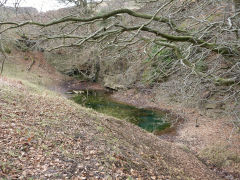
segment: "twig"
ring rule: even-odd
[[[35,63],[35,61],[31,56],[32,62],[27,69],[27,71],[30,71],[32,67]]]

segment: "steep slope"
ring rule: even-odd
[[[91,110],[82,107],[65,98],[60,95],[25,81],[17,80],[1,77],[0,82],[0,150],[0,177],[11,179],[26,178],[41,179],[66,178],[95,179],[112,178],[125,179],[129,177],[147,179],[220,179],[196,158],[177,145],[167,142],[127,122],[102,115]]]

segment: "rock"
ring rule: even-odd
[[[73,93],[76,94],[83,94],[85,92],[83,91],[77,91],[73,90]]]
[[[217,108],[217,104],[215,103],[208,103],[210,104],[206,104],[205,107],[207,109],[216,109]]]
[[[68,69],[63,72],[65,74],[69,76],[79,75],[80,74],[79,70],[75,67],[70,68],[72,69]]]
[[[73,91],[69,91],[64,94],[74,94]]]
[[[201,96],[202,99],[207,99],[211,97],[212,95],[211,91],[206,91],[202,93]]]
[[[205,109],[225,109],[224,106],[225,104],[222,102],[218,102],[220,103],[210,103],[205,105]]]
[[[114,90],[125,89],[127,88],[123,85],[118,83],[122,81],[120,80],[124,78],[120,75],[117,76],[108,76],[104,78],[104,87],[109,88]]]

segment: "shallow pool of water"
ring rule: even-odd
[[[105,114],[110,115],[114,117],[128,121],[150,132],[158,132],[167,128],[170,127],[170,123],[166,121],[166,114],[164,113],[149,109],[145,109],[137,108],[137,107],[114,101],[116,100],[111,99],[110,94],[104,91],[85,91],[80,94],[74,95],[73,100],[77,103]]]

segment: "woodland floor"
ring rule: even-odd
[[[232,168],[224,174],[224,171],[218,172],[218,169],[210,168],[207,163],[202,160],[198,154],[202,149],[217,139],[225,141],[220,131],[222,131],[221,120],[212,122],[211,127],[208,119],[202,120],[199,128],[195,128],[190,116],[195,116],[195,112],[192,111],[186,112],[184,118],[188,119],[177,129],[177,135],[173,138],[159,137],[145,131],[127,122],[103,115],[92,110],[84,108],[67,99],[60,94],[61,89],[57,85],[65,79],[44,62],[44,59],[41,54],[29,54],[38,60],[34,65],[30,72],[25,72],[26,67],[31,63],[21,59],[24,55],[20,54],[17,59],[22,66],[17,68],[21,75],[24,72],[27,76],[14,78],[17,75],[7,71],[4,76],[0,78],[0,178],[7,179],[128,179],[202,179],[237,179],[239,167],[239,163],[229,159]],[[123,101],[128,99],[131,104],[137,94],[130,91],[125,97],[123,93],[118,95]],[[232,139],[233,145],[239,143],[238,139]],[[55,91],[47,90],[41,86],[45,85]],[[166,105],[162,108],[169,109],[175,109]],[[231,154],[227,158],[237,158]],[[228,128],[225,128],[228,134]],[[233,138],[239,138],[234,135]],[[236,152],[239,150],[236,146]],[[46,79],[50,80],[45,82]]]
[[[197,157],[209,167],[227,179],[240,179],[240,133],[233,125],[228,117],[214,118],[209,116],[209,114],[213,115],[213,112],[204,113],[197,109],[184,107],[182,104],[169,102],[168,98],[164,97],[160,97],[160,102],[155,100],[154,99],[154,95],[149,91],[141,92],[135,89],[115,93],[112,97],[119,101],[143,108],[152,108],[167,112],[176,117],[180,116],[174,126],[173,130],[168,133],[161,135],[160,138],[173,143],[184,145],[186,149]],[[196,128],[196,119],[198,125]]]

